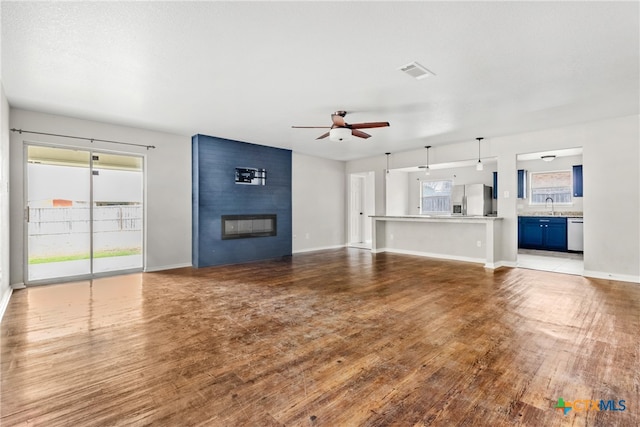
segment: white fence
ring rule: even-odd
[[[38,236],[83,233],[90,233],[90,207],[47,207],[43,208],[29,208],[28,236]],[[120,205],[102,206],[93,208],[93,233],[131,231],[142,231],[142,206]]]

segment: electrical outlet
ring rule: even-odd
[[[481,247],[482,245],[482,243],[479,239],[477,242],[477,247]]]

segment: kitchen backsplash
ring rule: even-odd
[[[545,210],[543,211],[519,211],[517,216],[551,216],[550,210]],[[583,211],[554,211],[554,216],[573,217],[583,217]]]

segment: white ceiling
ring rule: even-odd
[[[640,35],[639,2],[132,2],[2,2],[2,80],[10,106],[186,135],[198,133],[278,147],[327,158],[346,160],[423,147],[511,134],[605,118],[639,113]],[[348,110],[347,122],[390,121],[391,127],[369,130],[372,138],[339,143],[315,139],[323,129],[291,129],[291,125],[329,125],[332,111]],[[436,74],[417,81],[397,69],[415,60]]]

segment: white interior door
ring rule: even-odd
[[[360,244],[364,243],[364,221],[365,217],[364,190],[364,177],[360,175],[351,175],[350,196],[350,244]]]

